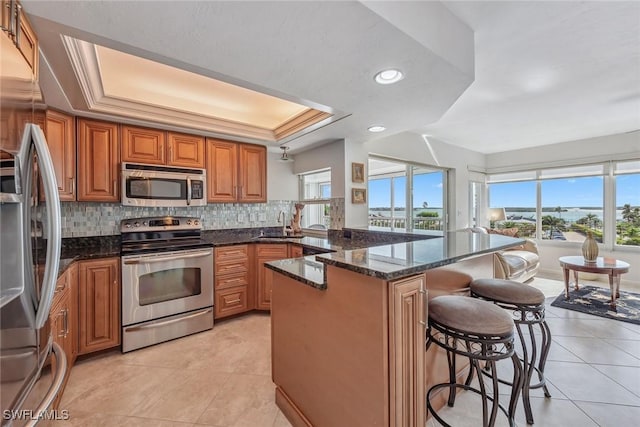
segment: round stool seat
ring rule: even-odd
[[[494,427],[497,413],[500,409],[507,416],[510,427],[515,427],[514,415],[522,384],[523,367],[514,349],[515,332],[514,321],[508,312],[491,302],[459,295],[445,295],[433,298],[428,303],[428,322],[426,351],[429,351],[430,345],[435,344],[446,352],[449,375],[449,381],[433,385],[427,392],[426,399],[427,409],[442,426],[453,427],[440,417],[430,401],[439,389],[449,389],[447,404],[453,408],[458,388],[480,394],[482,402],[482,426],[487,427]],[[499,379],[496,373],[496,362],[507,358],[511,359],[513,366],[513,375],[510,400],[507,408],[500,404],[498,387]],[[470,363],[468,376],[464,383],[457,383],[456,355],[468,358]],[[481,364],[491,371],[492,394],[488,394],[481,371]],[[473,372],[477,373],[479,387],[472,387]],[[489,401],[492,405],[489,411]]]
[[[471,295],[485,301],[489,301],[511,313],[522,347],[522,356],[524,379],[522,386],[522,396],[527,423],[534,424],[533,415],[530,402],[530,390],[542,387],[546,397],[550,397],[544,376],[544,370],[551,343],[551,334],[545,319],[545,294],[537,288],[514,281],[501,279],[478,279],[471,282],[470,287]],[[538,384],[531,384],[532,376],[535,371],[539,379]],[[533,329],[536,324],[540,329],[539,339],[537,339]],[[528,333],[524,334],[521,328],[528,328]],[[538,357],[538,343],[541,347],[541,352]],[[499,380],[507,385],[511,383],[507,381]]]
[[[478,279],[471,282],[470,288],[472,293],[479,297],[498,302],[522,305],[528,305],[537,306],[545,303],[545,296],[543,292],[538,289],[528,285],[514,281],[501,279]]]
[[[448,295],[433,298],[429,303],[429,320],[470,335],[504,337],[512,335],[514,326],[512,318],[505,310],[489,302],[463,296]]]

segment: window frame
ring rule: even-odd
[[[299,202],[308,205],[329,205],[329,210],[331,205],[331,196],[328,198],[317,197],[319,198],[305,198],[305,185],[304,178],[305,176],[314,175],[327,172],[329,173],[329,177],[328,181],[323,181],[318,183],[319,188],[327,184],[329,185],[330,192],[332,192],[332,172],[331,168],[324,168],[318,170],[310,171],[298,174],[298,196]],[[330,214],[329,217],[329,224],[323,224],[327,228],[323,230],[312,228],[302,227],[304,234],[307,235],[321,237],[326,237],[330,226]]]
[[[367,167],[367,189],[370,193],[367,203],[367,211],[370,207],[371,194],[369,186],[371,180],[390,178],[390,201],[393,214],[394,201],[396,197],[394,183],[393,179],[401,177],[405,179],[405,199],[404,228],[393,227],[394,222],[393,220],[390,227],[379,227],[384,229],[388,229],[392,231],[404,231],[408,232],[425,231],[443,232],[448,229],[449,181],[449,173],[450,169],[432,165],[424,164],[370,154],[367,160],[371,159],[398,164],[404,166],[404,172],[393,172],[371,175],[371,168]],[[412,213],[415,207],[413,198],[414,194],[413,183],[414,185],[415,168],[422,168],[442,173],[442,215],[441,219],[442,225],[442,230],[424,230],[415,228],[415,222]]]
[[[536,181],[536,235],[535,240],[548,245],[565,247],[578,244],[578,242],[562,241],[542,239],[542,182],[554,179],[566,179],[599,176],[603,177],[603,212],[602,216],[603,224],[603,241],[599,244],[605,251],[640,252],[640,245],[622,245],[617,243],[616,215],[617,207],[617,177],[622,175],[639,174],[640,170],[624,168],[620,170],[615,169],[620,164],[632,164],[640,162],[640,158],[633,157],[624,159],[614,159],[598,162],[594,161],[579,163],[548,166],[539,166],[535,168],[511,168],[507,170],[486,171],[486,187],[487,201],[484,206],[487,211],[490,205],[490,185],[509,182]],[[575,175],[567,174],[562,174],[555,176],[548,174],[555,170],[572,169],[584,171]],[[590,173],[586,172],[590,167],[593,171],[600,167],[601,173]]]

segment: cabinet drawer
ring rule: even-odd
[[[243,273],[221,276],[220,277],[216,275],[215,282],[215,289],[222,289],[240,286],[247,285],[249,284],[248,271],[243,272]]]
[[[256,250],[256,256],[259,258],[263,258],[282,259],[287,258],[287,244],[258,244]]]
[[[248,265],[248,261],[245,259],[237,259],[235,260],[228,260],[217,262],[215,262],[215,276],[233,274],[245,273],[249,270]]]
[[[217,266],[221,262],[228,260],[248,259],[248,245],[236,245],[232,246],[217,248],[215,250],[215,262]]]
[[[219,318],[248,311],[247,288],[246,286],[241,286],[218,291],[215,293],[215,318]]]

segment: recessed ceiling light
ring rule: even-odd
[[[386,129],[384,126],[376,125],[368,128],[369,131],[374,133],[381,132],[385,131]]]
[[[404,77],[403,73],[399,70],[395,69],[386,69],[388,70],[383,70],[377,73],[374,78],[377,83],[382,84],[391,84],[400,81]]]

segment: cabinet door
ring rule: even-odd
[[[237,154],[237,144],[227,141],[207,138],[207,180],[208,202],[233,202],[237,200],[238,189],[237,178],[238,159]]]
[[[117,132],[118,128],[117,124],[78,118],[77,126],[78,136],[78,182],[77,195],[78,201],[88,201],[119,202],[119,148]]]
[[[166,134],[164,131],[128,126],[122,126],[121,138],[122,150],[122,161],[140,163],[165,165],[165,146]]]
[[[60,199],[60,201],[75,201],[76,197],[75,191],[76,183],[76,160],[75,129],[73,117],[63,113],[50,110],[46,112],[45,131],[46,136],[53,163]]]
[[[8,33],[11,19],[11,12],[10,8],[11,4],[11,0],[0,0],[0,26],[2,30]]]
[[[17,47],[31,68],[34,76],[38,77],[38,41],[36,36],[21,5],[18,2],[17,7],[19,18],[16,24],[18,26],[15,38],[14,39]]]
[[[272,280],[273,274],[267,274],[267,268],[263,265],[266,262],[287,258],[287,244],[258,244],[256,247],[256,257],[257,261],[256,272],[257,285],[256,306],[257,309],[266,310],[270,310],[271,304]]]
[[[168,132],[168,156],[167,165],[186,167],[205,168],[205,141],[203,137],[191,135],[180,134]]]
[[[427,309],[425,279],[424,275],[419,275],[389,283],[389,353],[390,391],[392,397],[390,411],[390,425],[397,427],[410,427],[425,426],[426,420],[424,399],[426,394],[426,385],[424,369]]]
[[[239,170],[239,196],[238,200],[242,202],[266,202],[267,198],[266,191],[266,147],[262,146],[243,144],[239,144],[240,157]]]
[[[79,281],[78,285],[79,295],[79,354],[84,354],[120,345],[120,328],[121,324],[120,313],[120,264],[118,258],[111,258],[92,261],[84,261],[79,263]]]

